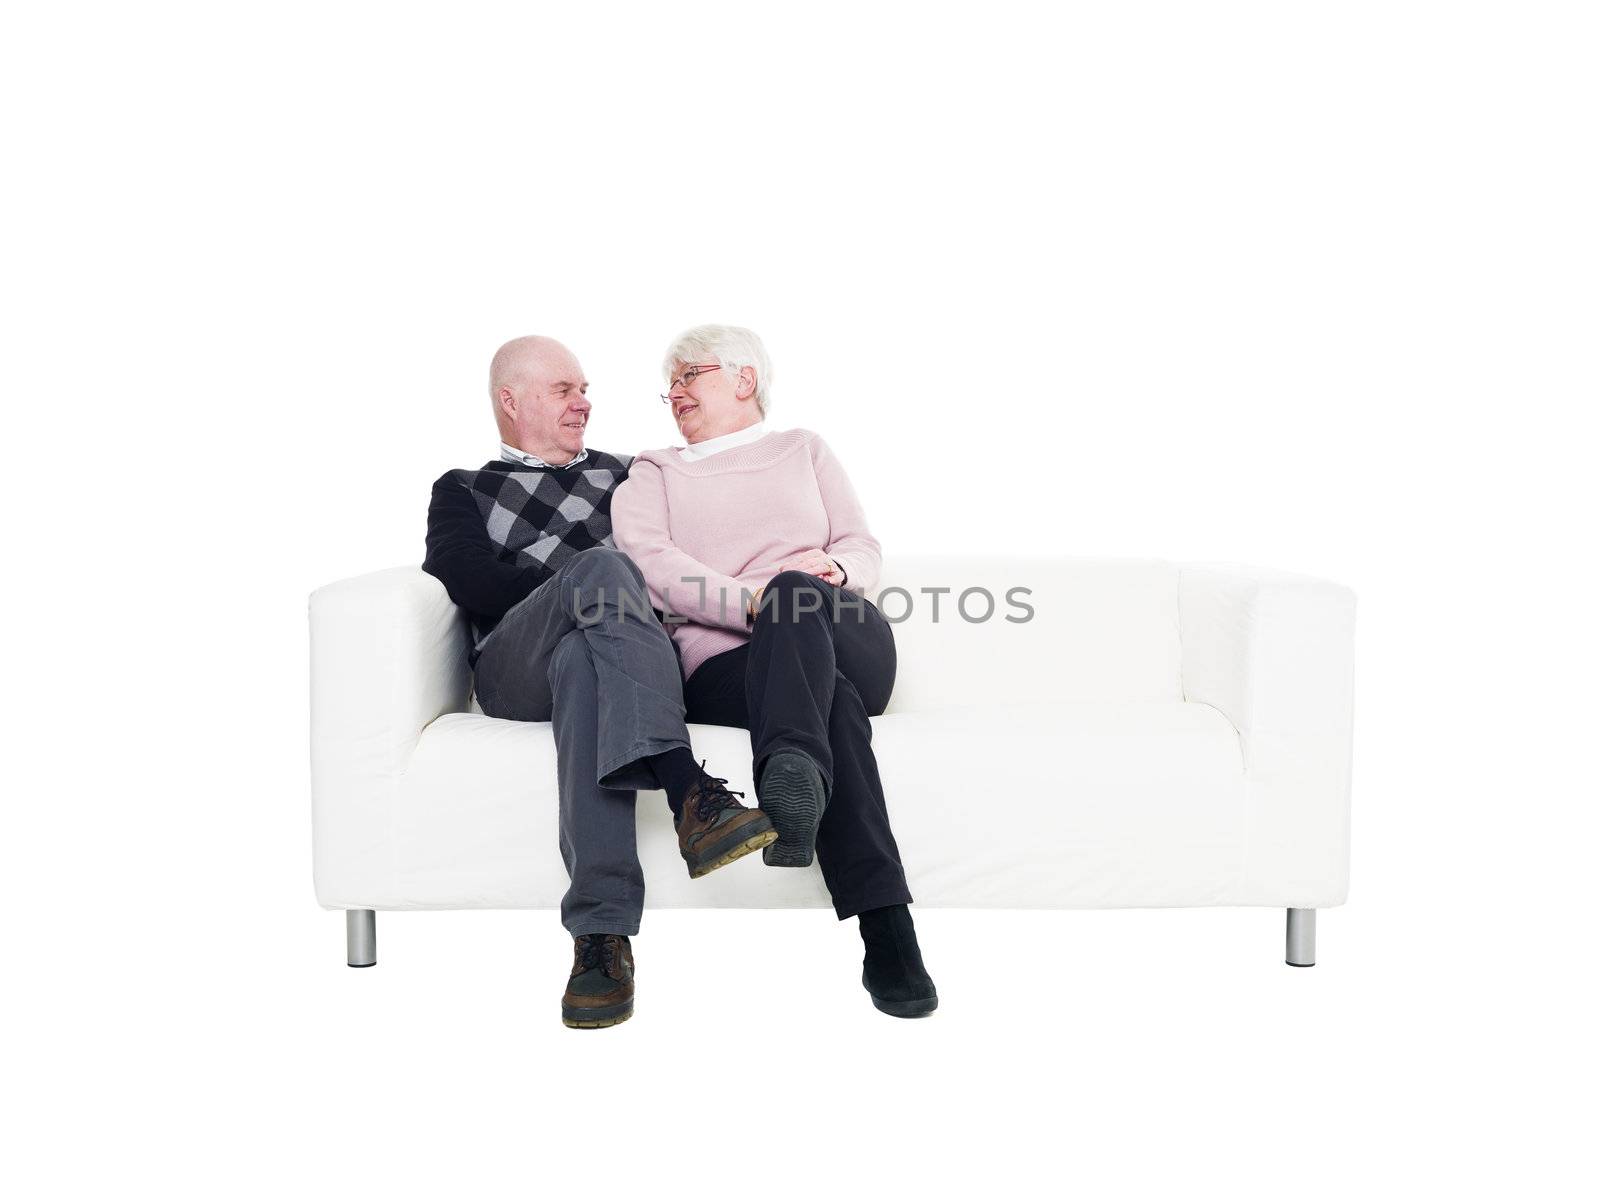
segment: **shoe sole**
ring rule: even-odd
[[[696,861],[686,860],[691,879],[700,878],[759,849],[765,849],[778,839],[779,835],[768,818],[755,834],[748,833],[749,828],[758,824],[754,822],[733,836],[733,842],[721,844],[705,852]]]
[[[565,1026],[571,1028],[601,1028],[613,1026],[626,1021],[633,1015],[633,1003],[630,999],[625,1004],[602,1009],[569,1009],[566,1005],[562,1005],[562,1019]]]
[[[914,1018],[929,1015],[939,1006],[937,997],[904,1001],[888,1001],[882,1000],[868,992],[873,1004],[880,1011],[888,1015],[903,1018]]]
[[[776,842],[763,851],[763,861],[768,866],[803,868],[813,864],[816,835],[825,806],[823,782],[816,768],[792,754],[780,754],[769,762],[762,775],[758,801],[762,810],[770,816],[778,832]]]

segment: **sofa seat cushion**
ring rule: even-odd
[[[1095,907],[1230,904],[1244,851],[1244,776],[1237,735],[1224,716],[1209,706],[1177,702],[1070,703],[961,711],[900,713],[873,719],[874,741],[892,818],[914,897],[924,906]],[[402,777],[393,817],[393,861],[370,860],[350,868],[364,875],[367,903],[390,908],[556,907],[567,884],[558,849],[555,747],[549,726],[453,712],[427,727]],[[819,871],[766,869],[757,856],[691,882],[680,860],[664,796],[641,794],[637,834],[650,907],[799,907],[828,904]],[[691,725],[694,754],[753,801],[748,734],[740,729]]]

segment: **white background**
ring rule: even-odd
[[[39,5],[8,15],[1,53],[9,664],[5,858],[5,1189],[11,1194],[319,1195],[694,1194],[1573,1194],[1592,1187],[1596,667],[1594,561],[1598,41],[1585,4],[902,5],[308,6]],[[1319,967],[1288,970],[1275,910],[918,914],[942,1009],[923,1023],[882,1018],[859,987],[857,935],[825,913],[647,913],[635,1019],[608,1033],[572,1033],[556,1019],[571,947],[552,912],[405,914],[382,918],[378,969],[344,968],[341,917],[315,907],[310,878],[305,595],[332,579],[420,559],[429,482],[495,452],[484,377],[494,346],[527,331],[565,339],[593,381],[591,445],[626,451],[671,440],[655,367],[672,334],[707,319],[756,327],[776,358],[775,424],[821,430],[846,463],[888,547],[1239,560],[1333,577],[1360,594],[1352,899],[1322,916]],[[982,762],[977,746],[951,748],[953,771]]]

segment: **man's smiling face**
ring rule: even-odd
[[[516,386],[503,387],[500,402],[515,436],[509,440],[519,448],[557,466],[570,460],[583,450],[585,431],[591,407],[586,395],[589,384],[574,354],[558,344],[552,344],[531,356]]]

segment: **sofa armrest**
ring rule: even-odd
[[[1303,756],[1311,744],[1346,757],[1350,746],[1355,596],[1348,588],[1314,578],[1251,568],[1205,564],[1180,567],[1180,628],[1184,698],[1217,707],[1239,731],[1247,770],[1253,773],[1293,771],[1308,765]]]
[[[354,862],[377,872],[389,851],[393,790],[425,728],[441,714],[466,710],[470,681],[466,658],[470,638],[465,620],[440,582],[417,567],[398,567],[332,583],[311,593],[309,604],[311,644],[311,749],[315,859],[319,900],[338,906],[328,887],[328,864],[337,863],[341,879]]]
[[[1207,704],[1221,711],[1238,731],[1248,786],[1245,881],[1255,894],[1287,898],[1275,902],[1312,908],[1342,902],[1347,888],[1353,699],[1354,592],[1340,585],[1310,577],[1238,566],[1200,564],[1180,566],[1179,595],[1182,687],[1185,700]]]

